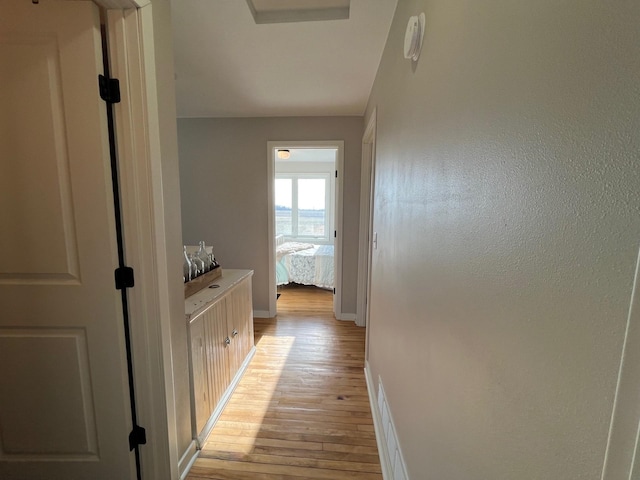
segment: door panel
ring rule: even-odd
[[[31,456],[35,459],[48,457],[54,461],[62,456],[95,461],[97,457],[97,436],[90,380],[91,376],[87,354],[85,330],[78,329],[3,329],[0,338],[0,351],[13,362],[0,364],[0,376],[3,380],[0,395],[3,448],[3,454],[19,456]],[[64,386],[64,394],[58,392],[59,386]]]
[[[14,31],[3,35],[0,41],[0,84],[4,86],[0,91],[2,110],[0,114],[0,148],[6,160],[0,164],[0,222],[12,235],[0,235],[0,280],[4,283],[19,283],[23,281],[42,283],[56,283],[78,279],[78,256],[70,184],[69,148],[66,139],[68,133],[65,121],[60,59],[58,55],[58,38],[53,35],[29,35]],[[24,250],[28,244],[30,255],[15,254]]]
[[[131,428],[120,296],[114,287],[114,269],[118,266],[105,106],[98,96],[97,77],[102,70],[99,12],[96,6],[86,1],[42,1],[37,5],[21,0],[0,0],[0,187],[0,385],[0,478],[95,479],[127,479],[135,471],[128,445],[128,435]]]

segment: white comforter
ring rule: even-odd
[[[323,288],[332,289],[334,285],[334,249],[333,245],[311,245],[307,244],[307,248],[295,251],[282,255],[280,262],[286,270],[288,275],[287,281],[278,283],[287,283],[292,282],[307,285],[314,285]]]

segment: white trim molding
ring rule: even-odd
[[[365,376],[373,420],[376,439],[381,465],[383,480],[409,480],[405,463],[402,454],[391,412],[384,391],[381,378],[379,378],[378,385],[378,393],[376,394],[369,363],[365,362]]]
[[[139,423],[146,428],[148,443],[141,450],[142,468],[150,478],[161,480],[178,478],[178,455],[174,387],[171,360],[171,321],[168,300],[170,286],[168,282],[162,189],[160,156],[157,151],[159,142],[153,32],[151,9],[149,5],[143,8],[133,8],[125,10],[111,9],[107,11],[106,25],[109,44],[109,61],[112,76],[120,80],[121,102],[114,107],[119,166],[124,240],[128,263],[136,271],[136,287],[128,292],[132,329],[131,334],[134,357],[134,374]]]
[[[268,209],[268,225],[267,232],[268,236],[267,243],[269,251],[268,273],[269,277],[268,284],[268,314],[265,318],[272,318],[276,316],[277,312],[276,302],[277,298],[276,271],[275,221],[275,158],[273,153],[275,148],[274,142],[267,142],[267,154],[268,182],[267,189],[268,197],[267,201]]]
[[[256,318],[273,318],[273,316],[271,316],[269,311],[265,310],[254,310],[253,313],[253,317]]]
[[[180,458],[178,466],[180,474],[180,480],[184,480],[188,475],[190,468],[192,467],[199,455],[199,451],[197,448],[197,444],[195,440],[192,440],[188,447]]]
[[[361,182],[360,203],[359,241],[356,318],[356,325],[366,327],[365,354],[365,359],[368,359],[369,345],[369,306],[371,277],[372,237],[374,211],[373,204],[375,185],[376,132],[377,120],[377,109],[374,109],[367,122],[362,142]]]

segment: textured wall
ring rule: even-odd
[[[377,108],[377,168],[374,224],[379,246],[373,254],[369,358],[375,380],[381,375],[411,478],[447,480],[600,479],[640,238],[640,148],[639,44],[640,2],[634,1],[400,0],[366,114]],[[423,53],[415,65],[402,58],[404,34],[409,16],[425,11],[427,17]]]
[[[254,309],[268,311],[268,263],[270,258],[268,246],[267,141],[344,140],[343,217],[343,281],[342,312],[355,313],[356,307],[361,144],[363,131],[362,117],[279,117],[272,118],[178,119],[178,125],[182,201],[183,241],[193,244],[202,239],[213,244],[215,253],[223,267],[254,269],[253,294]]]

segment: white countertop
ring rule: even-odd
[[[219,288],[211,288],[207,287],[185,299],[185,315],[187,322],[205,309],[210,304],[226,293],[232,287],[244,279],[254,274],[253,270],[227,269],[223,269],[222,275],[211,282],[212,285],[219,285]]]

